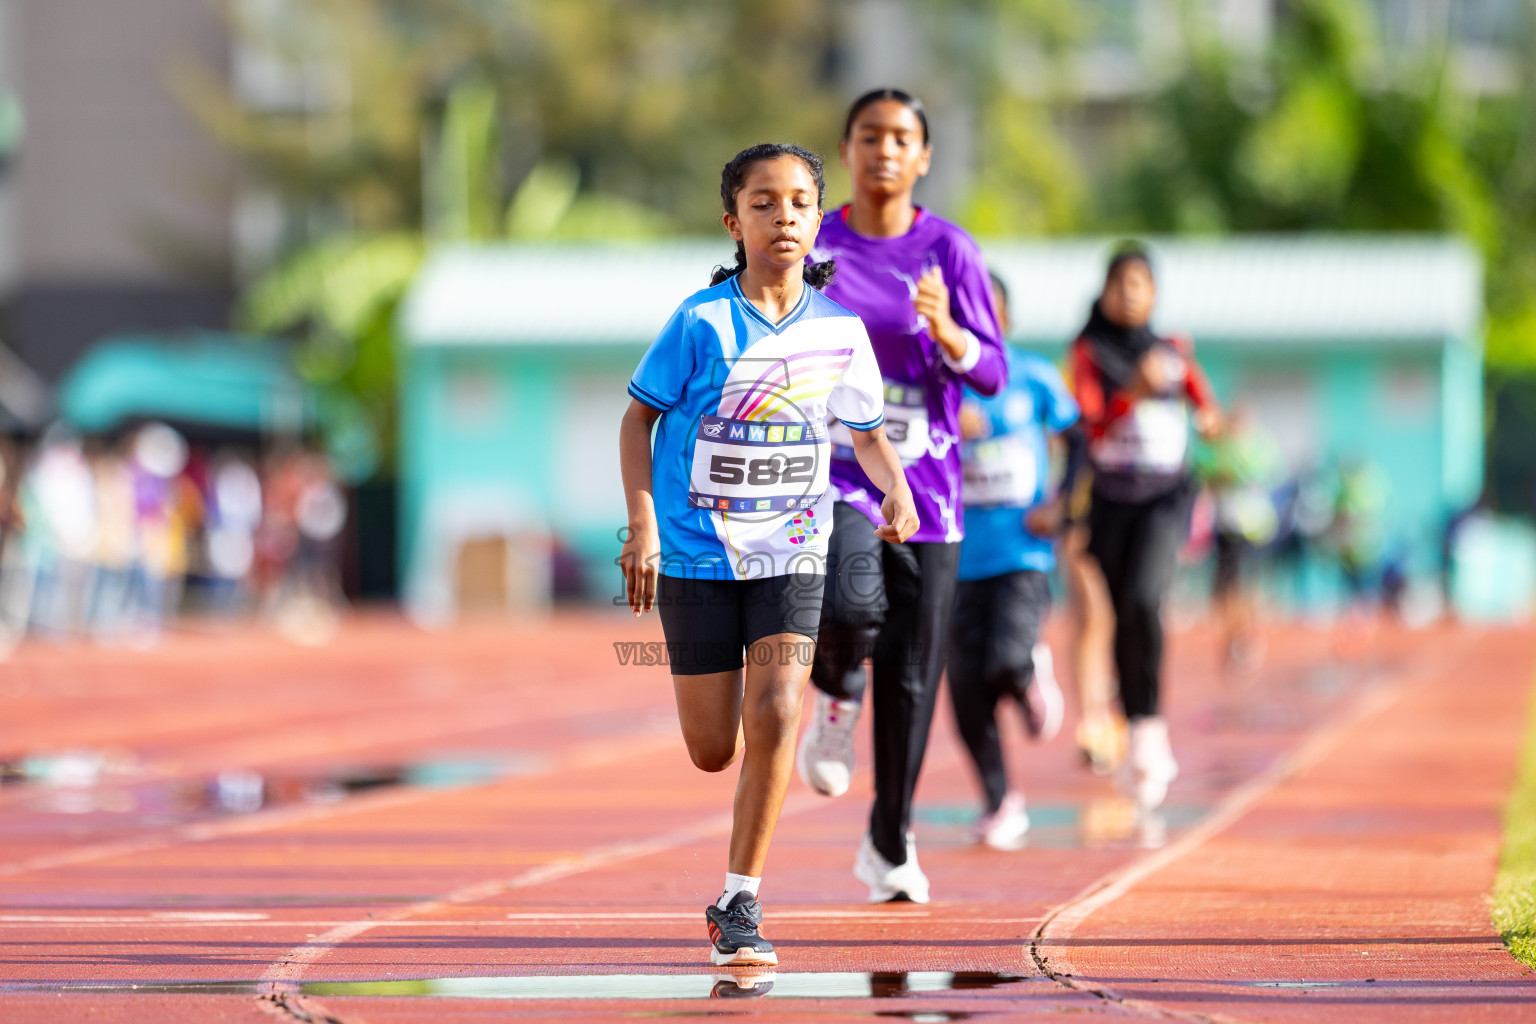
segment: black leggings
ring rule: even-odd
[[[1192,487],[1184,481],[1171,491],[1149,500],[1137,502],[1116,501],[1094,492],[1089,517],[1090,535],[1088,550],[1101,567],[1115,612],[1114,658],[1119,679],[1120,702],[1128,721],[1159,714],[1163,640],[1161,606],[1173,579],[1178,553],[1185,539]]]
[[[959,733],[970,754],[983,787],[988,815],[998,810],[1007,792],[1007,778],[996,714],[997,704],[1006,697],[1021,701],[1034,675],[1033,649],[1052,598],[1047,573],[1022,570],[1000,576],[959,582],[952,626],[948,664],[949,691]]]
[[[892,866],[906,863],[905,835],[911,824],[912,799],[924,757],[944,663],[958,567],[959,543],[886,543],[875,536],[870,521],[857,510],[839,501],[834,506],[833,533],[829,543],[826,593],[811,680],[820,690],[837,699],[862,701],[866,677],[862,662],[870,658],[872,669],[875,797],[870,819],[870,836],[876,849]]]

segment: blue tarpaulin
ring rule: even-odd
[[[95,346],[68,373],[59,386],[59,411],[66,423],[88,433],[108,432],[138,420],[154,419],[270,434],[294,434],[316,430],[323,438],[340,474],[354,480],[370,475],[377,463],[377,446],[366,412],[348,394],[320,391],[294,374],[286,348],[274,340],[208,332],[174,339],[152,335],[126,335],[107,338]]]

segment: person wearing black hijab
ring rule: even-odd
[[[1088,551],[1101,568],[1115,611],[1114,660],[1119,678],[1119,697],[1130,728],[1129,781],[1140,804],[1148,809],[1160,806],[1177,771],[1160,708],[1163,639],[1161,607],[1172,580],[1194,492],[1189,463],[1190,425],[1209,437],[1219,429],[1220,413],[1207,379],[1194,359],[1188,339],[1160,337],[1149,325],[1157,290],[1146,250],[1127,245],[1111,258],[1101,294],[1072,349],[1073,384],[1089,439],[1089,459],[1093,469]]]

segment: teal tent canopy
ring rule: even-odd
[[[274,340],[208,332],[175,339],[149,335],[119,335],[102,340],[71,369],[59,386],[59,410],[64,420],[80,430],[93,433],[106,432],[137,420],[157,419],[271,435],[292,435],[315,430],[321,435],[339,473],[352,481],[368,476],[378,464],[377,444],[367,412],[348,394],[321,391],[296,376],[283,346]]]

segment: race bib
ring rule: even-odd
[[[1183,467],[1187,451],[1189,426],[1187,410],[1183,399],[1142,399],[1133,406],[1132,410],[1109,425],[1104,436],[1093,445],[1093,462],[1104,469],[1156,472],[1177,472]]]
[[[1004,505],[1024,507],[1034,503],[1038,493],[1039,477],[1034,453],[1021,435],[1010,434],[973,442],[967,445],[962,460],[963,477],[962,500],[968,506]]]
[[[885,403],[884,408],[886,437],[905,466],[913,464],[928,452],[929,424],[925,391],[922,386],[887,380],[884,383]],[[851,431],[841,421],[833,420],[829,428],[834,457],[854,460]]]
[[[827,431],[822,423],[749,421],[703,416],[699,422],[690,474],[689,505],[722,513],[769,513],[813,507],[828,487]]]

